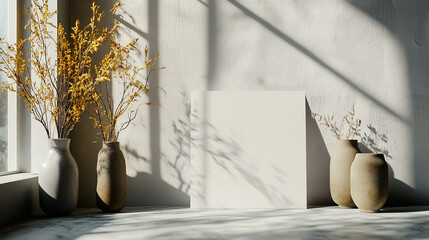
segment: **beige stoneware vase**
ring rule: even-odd
[[[350,191],[350,170],[351,166],[356,154],[360,152],[357,140],[337,140],[334,152],[331,158],[330,163],[330,188],[331,196],[334,202],[341,207],[346,208],[351,208],[356,207],[352,199]]]
[[[126,200],[126,168],[124,155],[120,149],[120,145],[119,142],[104,142],[103,146],[98,155],[97,170],[96,203],[98,208],[105,212],[118,212],[125,206]]]
[[[388,167],[383,154],[369,153],[361,153],[357,154],[351,168],[351,194],[354,201],[360,212],[379,212],[380,208],[384,205],[388,197]]]

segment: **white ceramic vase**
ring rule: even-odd
[[[380,208],[384,205],[388,197],[388,167],[383,154],[369,153],[358,153],[356,156],[351,168],[351,194],[354,201],[360,212],[379,212]]]
[[[330,165],[330,188],[331,196],[334,202],[341,207],[346,208],[351,208],[356,207],[352,199],[350,191],[350,170],[351,166],[356,154],[360,152],[357,140],[338,140],[336,144],[334,152],[331,158]]]
[[[49,139],[49,150],[43,161],[39,170],[39,198],[41,209],[50,216],[58,216],[70,214],[76,207],[78,198],[78,168],[75,160],[70,151],[70,139]]]

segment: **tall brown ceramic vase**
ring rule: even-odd
[[[103,146],[98,155],[97,170],[97,185],[96,190],[97,194],[96,203],[98,208],[105,212],[119,212],[125,206],[126,200],[126,169],[125,160],[122,151],[121,152],[119,142],[103,142]]]
[[[351,195],[360,212],[379,212],[380,208],[384,205],[388,197],[388,167],[383,154],[371,153],[360,153],[356,155],[351,168]]]
[[[356,206],[352,199],[350,189],[350,170],[351,166],[356,154],[360,152],[357,140],[338,140],[336,144],[334,152],[331,158],[330,165],[330,188],[331,196],[334,202],[341,207],[346,208],[352,208]]]

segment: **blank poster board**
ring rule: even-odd
[[[190,193],[192,208],[307,208],[306,157],[306,131],[305,92],[261,91],[239,91],[235,92],[227,91],[193,91],[191,99],[191,187]]]

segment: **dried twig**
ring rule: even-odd
[[[328,127],[337,139],[341,139],[344,135],[346,140],[347,139],[353,139],[357,134],[359,137],[360,128],[361,124],[361,120],[355,116],[355,109],[354,104],[351,109],[347,114],[343,116],[342,121],[342,125],[347,123],[348,127],[346,135],[342,133],[337,126],[337,123],[334,116],[332,115],[323,115],[316,113],[312,112],[311,115],[319,124]]]
[[[346,135],[346,139],[353,139],[355,135],[359,135],[360,130],[361,120],[357,118],[355,118],[355,109],[354,104],[351,109],[347,114],[343,116],[343,120],[348,126],[348,130]]]
[[[137,116],[138,107],[134,109],[132,107],[143,95],[149,93],[149,79],[151,71],[158,71],[166,67],[154,68],[159,58],[159,53],[152,60],[148,55],[148,47],[145,48],[144,65],[141,67],[137,67],[135,62],[130,61],[132,51],[136,49],[137,38],[124,46],[115,41],[115,37],[110,35],[111,47],[111,52],[105,56],[105,61],[110,61],[112,66],[110,74],[109,81],[115,81],[119,82],[118,87],[122,88],[120,98],[113,102],[113,95],[106,90],[109,84],[105,83],[104,89],[99,87],[94,94],[93,99],[97,106],[94,112],[90,118],[94,121],[94,127],[99,128],[103,141],[117,141],[120,132],[126,129]],[[142,70],[146,70],[146,78],[144,82],[138,79],[138,75]],[[125,118],[121,125],[117,125],[123,115]],[[155,103],[147,102],[146,105],[152,105]]]

